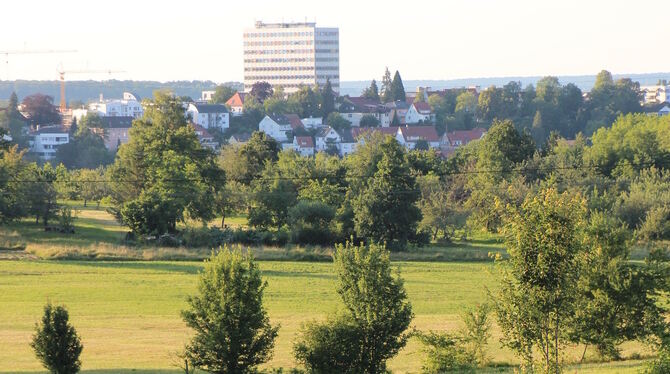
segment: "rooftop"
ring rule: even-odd
[[[199,113],[226,113],[229,111],[228,110],[225,105],[219,104],[209,104],[191,103],[196,109]]]
[[[307,22],[285,23],[265,23],[261,21],[257,21],[255,24],[255,28],[259,29],[268,28],[292,28],[311,27],[315,27],[317,23],[313,22]]]

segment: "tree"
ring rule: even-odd
[[[337,112],[333,112],[328,115],[326,121],[327,125],[339,132],[342,131],[346,131],[351,128],[351,123],[343,117]]]
[[[262,104],[268,98],[272,96],[274,92],[272,86],[267,82],[263,81],[261,82],[257,82],[253,84],[250,92],[250,95],[254,97]]]
[[[569,341],[568,330],[575,311],[581,257],[584,252],[582,237],[587,206],[581,197],[562,194],[553,189],[544,189],[536,196],[528,196],[520,208],[510,210],[505,227],[506,247],[509,257],[501,271],[501,288],[493,299],[499,325],[503,333],[502,344],[516,353],[522,361],[525,369],[533,371],[537,363],[534,359],[534,352],[541,352],[540,369],[548,373],[560,373],[563,363],[563,348]]]
[[[256,178],[260,176],[265,167],[266,163],[273,163],[277,161],[281,147],[278,142],[263,132],[255,131],[251,136],[248,142],[238,148],[226,147],[220,156],[219,161],[221,166],[229,178],[248,185]]]
[[[379,146],[379,152],[373,160],[368,160],[370,169],[369,177],[364,177],[360,191],[353,197],[352,204],[356,232],[360,237],[364,237],[375,243],[386,243],[389,247],[402,249],[415,234],[418,223],[421,219],[421,211],[415,206],[420,194],[416,187],[416,180],[410,173],[407,155],[403,147],[394,139],[390,137],[385,137]]]
[[[361,117],[359,124],[360,127],[379,127],[380,123],[379,119],[375,116],[371,114],[366,114]]]
[[[314,90],[309,86],[303,86],[296,92],[289,97],[289,106],[299,108],[298,114],[301,118],[316,117],[321,116],[320,104],[321,100],[321,95],[318,89]]]
[[[321,95],[322,99],[321,108],[321,113],[323,118],[327,118],[334,110],[335,100],[335,96],[331,84],[330,80],[328,79],[322,91]]]
[[[97,169],[83,169],[79,171],[77,178],[80,190],[80,196],[84,201],[84,207],[86,207],[88,201],[93,201],[97,202],[99,207],[100,201],[107,193],[106,182],[104,178],[103,168],[99,168]]]
[[[214,217],[216,192],[225,184],[225,175],[216,163],[213,152],[202,146],[193,129],[186,119],[181,102],[169,94],[159,92],[141,119],[135,120],[130,131],[130,141],[119,149],[115,162],[111,167],[111,185],[117,217],[125,224],[132,228],[135,233],[157,235],[176,232],[177,221],[183,221],[186,215],[194,219],[209,220]]]
[[[28,172],[28,166],[23,158],[26,151],[19,151],[17,144],[6,149],[0,147],[0,223],[5,223],[23,217],[29,213],[29,206],[27,206],[30,201],[28,194],[31,184],[25,185],[20,181],[23,179],[29,180],[34,177]],[[2,129],[0,129],[0,140],[2,137]]]
[[[36,217],[36,224],[42,219],[45,229],[48,225],[49,220],[56,217],[59,207],[57,203],[57,191],[54,185],[57,178],[57,172],[48,162],[41,168],[33,163],[26,169],[26,175],[30,178],[25,187],[25,192],[27,199],[28,213]]]
[[[393,101],[392,84],[391,74],[387,66],[384,75],[382,79],[382,83],[381,90],[382,101],[385,103]]]
[[[288,215],[288,222],[291,232],[293,242],[299,244],[326,245],[332,245],[333,241],[333,229],[332,224],[335,217],[335,208],[322,202],[316,201],[308,201],[302,200],[289,210]]]
[[[39,93],[27,96],[23,99],[22,104],[25,111],[30,122],[34,124],[46,125],[49,124],[56,124],[61,122],[61,117],[56,107],[53,103],[53,97]]]
[[[114,155],[106,147],[103,138],[88,128],[89,123],[84,124],[85,120],[82,120],[83,125],[79,129],[78,134],[72,137],[68,143],[60,146],[56,152],[56,162],[64,165],[70,169],[78,169],[82,168],[93,169],[102,166],[106,166],[114,161]]]
[[[406,101],[406,95],[403,83],[399,72],[396,70],[393,80],[391,84],[391,101]]]
[[[345,306],[345,314],[323,324],[314,323],[306,327],[301,338],[294,347],[296,359],[313,372],[331,373],[335,372],[342,373],[381,374],[386,372],[386,361],[396,355],[405,345],[409,336],[406,332],[413,317],[411,305],[408,301],[402,278],[392,275],[388,250],[379,245],[357,246],[348,243],[337,246],[334,258],[338,281],[338,292]]]
[[[35,328],[36,332],[32,340],[31,345],[37,357],[46,369],[55,374],[74,374],[79,372],[81,365],[79,357],[83,349],[80,338],[73,327],[69,322],[69,314],[65,307],[61,306],[54,306],[47,304],[44,308],[44,313],[41,323],[37,324]]]
[[[212,103],[222,104],[226,103],[229,99],[237,93],[237,90],[229,86],[225,85],[218,85],[215,90],[215,92],[211,100]]]
[[[182,312],[182,316],[188,327],[195,329],[195,334],[186,348],[186,355],[195,366],[208,372],[224,374],[233,373],[252,373],[256,367],[270,359],[279,327],[271,325],[263,304],[263,294],[268,282],[263,282],[260,270],[250,253],[245,254],[239,249],[232,251],[226,248],[217,252],[213,252],[199,278],[197,295],[188,298],[189,309]]]
[[[477,100],[475,96],[472,92],[466,91],[460,94],[459,94],[456,100],[456,104],[455,109],[456,112],[462,112],[474,114],[477,108]]]
[[[605,70],[601,70],[597,75],[595,81],[593,89],[597,89],[596,90],[605,88],[606,87],[611,86],[615,83],[614,82],[612,75],[609,71]]]
[[[372,79],[370,86],[363,91],[362,96],[366,98],[378,101],[380,100],[379,92],[376,80]]]

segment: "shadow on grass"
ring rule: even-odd
[[[119,368],[117,369],[107,369],[85,370],[80,371],[79,373],[84,374],[177,374],[184,373],[184,370],[174,369],[131,369]],[[0,374],[45,374],[48,372],[47,371],[21,371],[20,372],[14,371],[10,372],[4,371],[0,371]]]
[[[202,268],[202,266],[197,264],[193,264],[170,262],[132,261],[124,261],[120,262],[112,261],[56,261],[60,264],[70,266],[76,266],[89,267],[103,269],[118,269],[139,270],[159,272],[169,272],[187,274],[197,274]]]

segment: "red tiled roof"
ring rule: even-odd
[[[231,107],[236,107],[243,106],[246,93],[242,92],[236,92],[225,104]]]
[[[308,136],[299,136],[295,137],[298,147],[303,148],[314,148],[314,142],[312,137]]]
[[[210,138],[212,137],[207,130],[203,127],[197,124],[192,124],[192,125],[197,136],[201,138]]]
[[[449,142],[453,145],[455,141],[460,141],[461,145],[464,145],[474,140],[480,139],[486,132],[486,130],[482,128],[476,128],[471,130],[462,130],[450,132],[447,135]]]
[[[389,135],[395,137],[399,127],[380,127],[376,128],[356,127],[352,127],[351,130],[351,134],[353,138],[357,140],[361,136],[378,132],[384,135]]]
[[[352,103],[357,106],[376,106],[380,104],[378,100],[374,100],[369,98],[363,97],[348,97],[348,100]]]
[[[425,102],[417,102],[413,103],[414,106],[417,111],[422,114],[429,114],[433,111],[432,110],[429,104]]]
[[[294,130],[298,128],[303,127],[303,124],[301,120],[297,114],[286,114],[285,116],[289,121],[291,125],[292,129],[294,129]]]
[[[407,142],[415,142],[418,140],[424,140],[428,142],[439,142],[439,137],[434,126],[408,126],[406,127],[401,127],[400,130],[403,136]]]

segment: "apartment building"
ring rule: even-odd
[[[253,84],[257,82],[266,81],[275,87],[282,86],[287,94],[297,91],[301,86],[311,86],[318,85],[322,87],[330,80],[333,90],[339,92],[340,83],[339,68],[339,28],[318,28],[315,23],[269,23],[257,22],[254,28],[245,30],[243,35],[244,49],[244,79],[245,91],[250,91]]]
[[[99,102],[89,104],[87,113],[96,113],[100,116],[105,117],[117,117],[115,116],[125,117],[129,116],[135,118],[139,118],[143,116],[144,110],[142,106],[140,98],[136,95],[129,92],[123,92],[123,99],[106,100],[101,96]]]
[[[30,152],[43,160],[50,160],[54,158],[58,147],[69,142],[69,133],[68,129],[60,125],[38,126],[29,132],[29,140]]]

